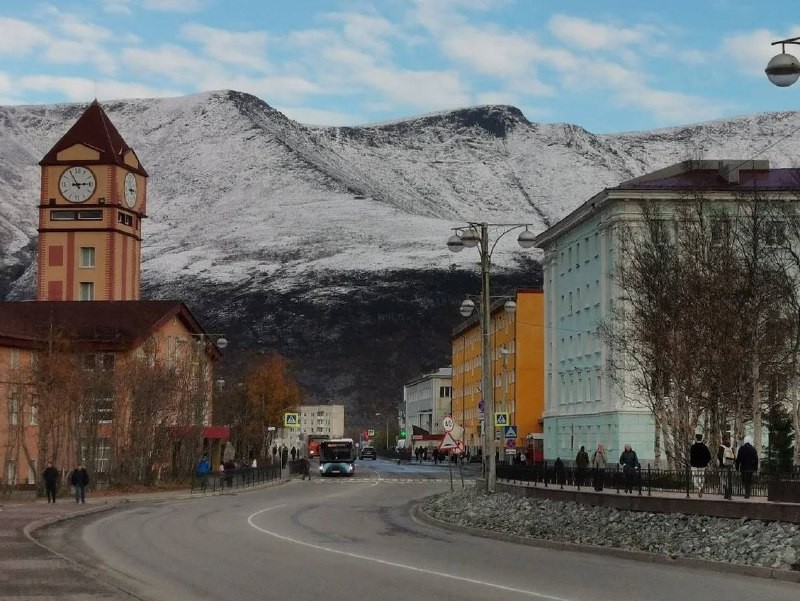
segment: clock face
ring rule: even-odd
[[[59,188],[61,193],[66,200],[75,203],[80,203],[85,201],[90,198],[95,190],[96,182],[94,175],[88,168],[78,166],[67,169],[62,175],[59,182]]]
[[[137,184],[135,176],[133,173],[128,173],[125,178],[124,183],[124,198],[127,205],[132,208],[136,204],[137,198]]]

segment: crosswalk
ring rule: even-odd
[[[377,482],[388,483],[423,484],[445,483],[449,482],[449,478],[414,478],[384,477],[373,478],[363,477],[347,477],[345,478],[316,478],[311,481],[319,483],[361,483],[366,482],[373,483]]]

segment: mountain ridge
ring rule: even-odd
[[[451,254],[444,245],[451,228],[468,221],[527,222],[537,234],[603,188],[688,158],[747,158],[773,141],[789,136],[772,154],[776,167],[797,162],[800,143],[790,135],[800,127],[800,113],[767,113],[647,132],[596,135],[576,125],[531,123],[518,108],[505,105],[470,107],[384,123],[350,127],[307,126],[293,121],[262,100],[246,93],[224,90],[174,98],[103,102],[106,112],[151,175],[148,185],[148,218],[143,227],[143,294],[151,298],[186,298],[211,330],[235,333],[244,349],[271,346],[296,359],[311,400],[341,399],[359,409],[397,398],[402,383],[422,371],[448,364],[449,331],[458,321],[457,307],[464,294],[478,292],[477,253]],[[39,179],[38,161],[79,116],[85,104],[0,107],[0,298],[21,300],[33,297]],[[497,248],[493,262],[498,291],[542,285],[535,252],[523,253],[508,235]],[[376,358],[390,346],[391,376],[381,378]],[[314,359],[321,352],[309,330],[325,341],[324,362]],[[381,348],[367,332],[380,332]]]

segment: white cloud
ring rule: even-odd
[[[224,75],[202,79],[198,84],[200,90],[215,89],[231,89],[250,93],[262,97],[268,102],[295,102],[302,99],[307,95],[321,93],[320,88],[315,84],[300,77],[288,76],[266,77],[249,77],[234,75]]]
[[[556,14],[549,20],[548,25],[551,32],[558,38],[571,46],[589,50],[614,50],[626,45],[641,44],[650,40],[656,32],[653,27],[641,25],[633,27],[619,27],[561,14]]]
[[[324,16],[330,20],[341,23],[343,27],[342,35],[346,41],[356,47],[385,55],[389,53],[391,48],[388,42],[390,39],[399,35],[399,31],[396,25],[379,16],[349,12],[347,13],[332,13]]]
[[[137,48],[125,48],[122,52],[122,62],[138,72],[166,77],[175,82],[180,82],[190,84],[207,77],[215,77],[213,71],[219,70],[220,77],[225,73],[217,67],[213,63],[205,59],[199,58],[181,46],[173,45],[163,45],[153,49]]]
[[[103,11],[112,14],[131,14],[131,0],[98,0]]]
[[[330,126],[344,126],[353,125],[362,122],[362,119],[353,114],[346,113],[335,111],[325,110],[303,107],[281,106],[276,106],[275,108],[291,119],[307,125]]]
[[[516,94],[500,91],[487,91],[475,95],[475,102],[479,105],[511,105],[516,106],[520,99]]]
[[[780,35],[765,29],[761,29],[733,34],[725,37],[722,42],[720,49],[720,56],[721,64],[728,65],[732,62],[743,72],[755,76],[764,77],[764,69],[771,58],[782,51],[780,46],[772,46],[771,42],[788,37],[800,36],[800,26],[795,26],[786,34]],[[798,51],[793,51],[790,45],[786,52],[798,55]]]
[[[181,34],[183,38],[200,43],[209,57],[224,63],[243,66],[258,70],[265,70],[268,66],[266,61],[267,33],[262,31],[239,32],[209,27],[201,24],[194,23],[183,26]]]
[[[69,101],[87,101],[95,97],[106,100],[124,98],[139,98],[172,96],[180,94],[173,90],[156,88],[133,82],[123,82],[115,80],[103,80],[95,81],[87,78],[75,77],[65,77],[45,75],[34,75],[21,77],[15,84],[26,90],[57,92]]]
[[[416,71],[374,66],[354,74],[354,79],[382,93],[394,103],[426,110],[430,110],[460,107],[469,104],[470,99],[464,89],[458,73],[453,71]]]
[[[195,12],[201,10],[204,6],[203,0],[142,0],[142,7],[149,10],[168,12]]]
[[[16,19],[0,16],[0,54],[19,55],[25,54],[30,51],[39,46],[46,45],[50,39],[45,30],[28,22]]]
[[[102,73],[115,73],[117,66],[116,61],[110,53],[96,46],[84,44],[77,40],[61,39],[56,39],[49,44],[43,56],[50,62],[56,64],[80,64],[93,63]]]

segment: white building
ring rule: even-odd
[[[439,369],[435,372],[419,376],[405,384],[403,394],[405,409],[407,436],[411,436],[412,426],[416,426],[432,434],[444,432],[441,425],[443,417],[452,412],[452,367]]]
[[[770,169],[768,161],[693,161],[675,165],[620,184],[597,194],[536,238],[536,245],[544,251],[543,263],[546,325],[545,354],[545,409],[543,414],[546,460],[572,460],[582,444],[591,450],[603,442],[611,462],[616,462],[625,443],[630,443],[644,464],[654,459],[654,423],[649,409],[623,398],[617,385],[611,383],[606,370],[610,352],[596,335],[597,325],[609,318],[612,300],[618,296],[614,279],[615,261],[618,253],[619,227],[622,222],[639,219],[641,200],[662,201],[668,208],[686,200],[688,192],[701,189],[717,202],[732,201],[737,191],[756,188],[781,192],[790,188],[788,181],[797,175],[796,170]]]
[[[307,435],[314,434],[323,434],[328,435],[332,438],[341,438],[344,434],[344,405],[304,405],[299,408],[299,420],[300,426],[299,431]]]

